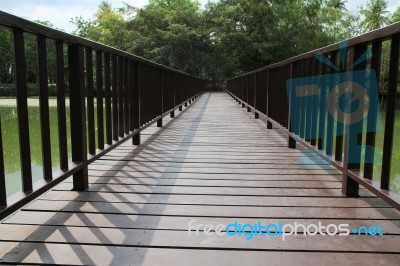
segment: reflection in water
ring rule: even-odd
[[[20,152],[18,135],[17,107],[8,104],[4,105],[5,100],[3,98],[0,102],[0,113],[2,121],[2,126],[3,148],[5,165],[6,181],[7,195],[9,196],[21,190]],[[30,145],[33,180],[34,182],[43,178],[43,173],[41,147],[40,113],[38,105],[33,104],[28,108],[29,123]],[[50,120],[51,144],[51,148],[53,171],[59,170],[58,128],[57,109],[54,104],[50,104],[49,112]],[[69,154],[71,150],[70,135],[69,108],[67,108],[67,124],[68,146]],[[54,99],[50,99],[50,101],[55,101]]]

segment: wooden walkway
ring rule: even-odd
[[[208,93],[173,119],[164,119],[164,128],[150,127],[142,134],[142,145],[134,147],[128,142],[89,166],[91,187],[87,192],[71,192],[71,180],[66,181],[10,217],[0,225],[0,264],[21,263],[124,265],[378,265],[400,265],[400,213],[361,188],[362,198],[345,198],[341,193],[340,173],[300,146],[296,150],[286,149],[286,138],[277,129],[267,130],[263,121],[255,119],[225,93]],[[379,225],[384,228],[384,236],[361,236],[352,234],[348,236],[307,236],[301,235],[287,237],[284,242],[279,236],[256,236],[248,242],[244,236],[213,235],[208,237],[203,231],[197,236],[188,234],[188,224],[194,218],[193,225],[203,224],[258,223],[275,223],[332,224],[348,223],[351,229],[355,227]]]

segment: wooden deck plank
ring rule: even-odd
[[[320,265],[322,260],[326,265],[374,265],[379,266],[396,265],[400,259],[400,255],[392,254],[370,254],[366,253],[361,256],[357,253],[333,253],[325,252],[313,253],[311,257],[309,252],[292,252],[225,250],[189,249],[157,248],[153,248],[114,246],[102,246],[65,244],[37,243],[0,242],[0,256],[3,257],[0,261],[32,264],[37,263],[56,264],[81,265],[142,265],[146,266],[161,265],[167,265],[184,266],[191,265],[195,266],[212,265],[236,265],[240,266],[247,265],[260,265],[260,262],[264,262],[268,261],[269,265]]]
[[[271,265],[400,265],[400,213],[362,187],[360,191],[361,198],[346,198],[341,191],[341,173],[299,144],[297,149],[286,149],[287,139],[279,129],[267,130],[263,121],[254,119],[254,115],[241,108],[225,94],[204,94],[199,100],[174,119],[166,117],[162,128],[150,127],[142,132],[142,144],[134,147],[128,141],[89,166],[90,188],[84,192],[71,191],[71,178],[67,180],[5,220],[0,226],[0,263],[52,264],[145,265],[261,265],[267,262]],[[308,236],[300,235],[289,237],[284,241],[279,237],[257,236],[248,242],[244,236],[207,235],[202,230],[198,236],[188,234],[188,223],[194,219],[196,224],[226,225],[235,221],[252,224],[262,221],[270,223],[337,224],[344,223],[355,229],[364,226],[383,226],[383,236],[359,236],[352,233],[348,236]]]
[[[76,244],[94,244],[126,246],[166,247],[183,248],[236,249],[267,250],[298,251],[306,250],[315,251],[367,252],[388,253],[399,253],[400,239],[400,235],[385,235],[377,237],[352,235],[346,236],[334,236],[326,237],[321,235],[309,236],[300,235],[288,237],[283,241],[280,236],[267,236],[263,237],[259,236],[254,237],[251,241],[247,241],[245,236],[238,236],[216,235],[208,236],[204,234],[195,235],[194,231],[190,236],[187,231],[161,230],[125,229],[121,228],[100,228],[78,227],[21,225],[8,224],[6,225],[0,225],[0,232],[3,241],[11,241],[63,243]]]
[[[228,195],[179,195],[145,194],[125,193],[122,198],[117,194],[111,193],[95,192],[55,191],[51,191],[40,198],[46,200],[84,201],[89,202],[95,201],[100,202],[117,202],[140,203],[153,203],[176,204],[218,205],[219,206],[229,205],[236,206],[278,206],[287,207],[291,206],[340,207],[356,207],[360,208],[379,207],[390,207],[389,205],[378,198],[356,198],[336,197],[332,198],[326,197],[321,197],[317,199],[313,197],[266,197],[252,196],[240,197]]]
[[[38,200],[23,208],[23,210],[58,211],[102,213],[133,214],[152,215],[189,216],[220,217],[229,217],[282,218],[318,218],[371,219],[399,219],[399,212],[390,208],[319,208],[317,212],[314,207],[292,206],[290,212],[280,206],[270,206],[266,207],[260,206],[227,206],[197,205],[177,205],[130,203],[87,202]]]
[[[232,223],[233,218],[217,217],[206,217],[151,215],[119,214],[78,212],[76,213],[65,212],[29,211],[21,211],[6,221],[6,224],[46,225],[53,225],[73,227],[91,227],[137,229],[176,230],[187,231],[189,222],[194,219],[197,224],[210,224],[214,225],[222,224],[226,225]],[[296,222],[306,224],[317,224],[320,222],[325,225],[330,224],[349,224],[350,228],[358,228],[361,226],[376,226],[378,222],[383,229],[383,234],[399,235],[400,220],[383,220],[347,219],[325,219],[318,217],[318,219],[288,218],[277,219],[275,218],[263,218],[262,221],[270,223],[276,223],[281,222],[293,224]],[[257,223],[261,219],[251,218],[240,218],[240,222],[244,224],[246,223],[253,224]],[[303,232],[302,227],[298,232]]]

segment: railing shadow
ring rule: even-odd
[[[92,254],[87,254],[78,241],[66,226],[57,227],[41,225],[21,242],[23,246],[17,245],[8,253],[12,260],[21,262],[34,252],[35,252],[42,258],[44,263],[52,264],[55,263],[50,251],[43,245],[38,246],[37,243],[45,243],[53,234],[58,233],[62,236],[66,243],[70,243],[73,251],[80,260],[82,264],[89,265],[96,264],[91,258]],[[112,239],[94,224],[85,212],[80,212],[62,211],[72,208],[76,210],[80,209],[86,204],[90,203],[85,200],[81,200],[82,196],[77,196],[73,201],[67,204],[53,215],[45,224],[62,224],[66,222],[74,215],[78,216],[85,228],[90,230],[100,243],[112,243]],[[135,178],[135,167],[131,167],[132,171],[121,170],[121,167],[128,166],[130,162],[150,145],[171,126],[190,108],[186,108],[172,120],[171,120],[162,128],[148,138],[139,146],[122,159],[125,164],[112,167],[101,176],[112,178],[117,172],[125,176]],[[150,212],[155,204],[137,203],[130,203],[130,200],[123,195],[126,193],[113,193],[112,188],[107,184],[96,184],[98,191],[105,190],[112,194],[119,200],[127,205],[137,217],[133,225],[131,219],[126,218],[126,223],[130,225],[129,229],[150,229],[139,225],[149,222],[145,215],[141,215]],[[182,132],[186,132],[185,136],[177,146],[181,151],[180,155],[183,159],[188,152],[185,148],[192,142],[199,124],[195,122],[202,117],[207,107],[210,96],[210,93],[194,103],[199,110],[193,120],[192,124],[188,124]],[[111,225],[110,228],[118,229],[120,225],[124,223],[121,219],[126,216],[120,210],[112,204],[107,204],[107,213],[120,214],[117,216],[107,216]],[[156,195],[157,199],[162,202],[168,202],[168,198],[173,186],[166,186],[165,192],[161,195],[152,193],[151,189],[146,195]],[[177,170],[168,174],[172,181],[177,177],[184,162],[179,163],[173,162],[173,167]],[[128,191],[142,197],[144,201],[149,200],[143,194],[131,187],[125,187]],[[153,219],[150,228],[156,228],[162,216],[152,216],[158,218],[158,220]],[[150,167],[148,172],[140,172],[151,178],[151,172],[159,172],[159,170]],[[157,213],[162,214],[167,204],[160,204]],[[120,260],[116,257],[109,263],[117,265]],[[146,240],[150,242],[152,237],[152,233],[146,233]],[[63,220],[56,214],[63,212]],[[8,260],[7,254],[2,258],[4,262]],[[123,246],[129,245],[126,242],[119,244]],[[142,262],[136,258],[135,262],[140,264]],[[96,209],[100,214],[104,209]],[[130,235],[126,235],[124,239],[129,239]],[[102,196],[97,194],[98,201]],[[97,208],[95,204],[91,204],[93,208]],[[144,182],[141,182],[142,185],[148,185]],[[120,233],[125,234],[123,229]],[[80,192],[81,195],[87,192]],[[108,248],[109,244],[104,245]],[[135,224],[139,224],[136,228]],[[142,255],[141,259],[145,259]]]

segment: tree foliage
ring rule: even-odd
[[[135,8],[127,4],[121,8],[113,8],[109,2],[102,2],[91,19],[87,20],[82,17],[73,18],[72,22],[77,26],[74,34],[130,52],[150,60],[215,81],[222,80],[237,74],[285,59],[298,54],[370,31],[400,20],[400,7],[391,15],[387,10],[387,0],[370,0],[354,13],[346,9],[346,0],[227,0],[211,1],[203,7],[197,0],[150,0],[148,4],[142,8]],[[13,52],[11,31],[0,28],[0,82],[9,83],[13,81]],[[35,38],[27,38],[26,47],[28,78],[31,82],[35,81],[37,62]],[[48,53],[49,66],[53,65],[54,57],[54,46],[49,44]],[[49,67],[49,80],[54,79],[53,68]],[[50,22],[38,21],[47,26],[54,27]]]

